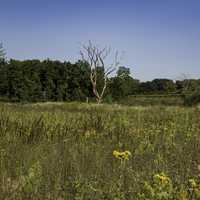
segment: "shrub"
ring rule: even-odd
[[[189,95],[185,95],[184,98],[184,105],[189,106],[191,106],[196,105],[200,103],[200,90],[198,90],[193,93]]]

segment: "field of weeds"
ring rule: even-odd
[[[0,200],[41,200],[122,200],[166,200],[170,199],[181,200],[200,200],[200,111],[198,107],[193,108],[156,106],[148,107],[129,107],[114,105],[95,105],[75,103],[63,103],[29,104],[25,105],[15,104],[1,104],[0,105]]]

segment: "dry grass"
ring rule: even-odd
[[[0,104],[0,198],[4,200],[7,199],[57,199],[61,200],[72,199],[78,200],[121,199],[138,199],[137,195],[141,192],[144,181],[151,181],[154,174],[164,172],[170,176],[173,182],[178,188],[187,186],[187,182],[189,178],[198,176],[198,170],[200,150],[200,110],[198,107],[194,108],[172,107],[129,107],[114,105],[103,105],[72,103],[48,103],[44,104],[32,104],[28,105],[12,104]],[[113,150],[122,151],[130,150],[132,157],[124,162],[113,157]]]

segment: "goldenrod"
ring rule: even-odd
[[[122,160],[129,160],[129,159],[131,156],[132,155],[130,151],[128,151],[120,152],[115,150],[114,149],[113,154],[115,157],[116,158]]]
[[[169,183],[170,182],[170,178],[168,177],[163,173],[159,174],[156,174],[154,177],[154,179],[159,181],[162,185],[165,185]]]
[[[192,188],[196,188],[197,186],[197,184],[195,180],[193,179],[189,179],[189,183]]]

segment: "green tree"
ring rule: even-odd
[[[110,88],[112,95],[114,99],[119,99],[129,95],[135,94],[138,92],[139,86],[139,81],[135,79],[133,79],[130,75],[130,69],[125,67],[119,67],[118,71],[117,72],[117,76],[110,79]]]
[[[117,75],[119,77],[126,76],[124,77],[130,76],[130,68],[124,67],[125,66],[121,66],[118,68]]]
[[[5,54],[6,56],[5,49],[3,48],[3,44],[1,43],[0,43],[0,62],[3,62],[5,59]]]
[[[7,88],[8,84],[6,83],[8,82],[7,75],[6,65],[7,65],[5,58],[5,56],[6,54],[4,49],[2,43],[0,43],[0,95],[1,97],[5,97],[6,96]]]
[[[166,79],[155,79],[151,81],[142,82],[140,85],[140,93],[145,94],[165,94],[172,93],[176,92],[176,84],[172,81],[174,80]]]
[[[176,86],[174,82],[172,80],[168,79],[154,79],[152,82],[153,86],[154,84],[155,90],[158,93],[170,93],[175,92],[176,88]]]

